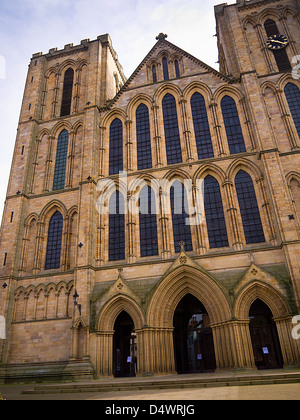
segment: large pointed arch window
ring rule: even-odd
[[[170,94],[166,94],[162,101],[164,124],[165,137],[167,160],[167,164],[173,164],[182,162],[182,158],[180,138],[178,123],[177,111],[175,98]]]
[[[63,189],[65,186],[66,168],[67,162],[68,148],[69,138],[69,134],[67,130],[63,130],[60,134],[58,138],[57,146],[56,159],[54,175],[53,186],[53,190]]]
[[[46,270],[60,268],[61,250],[62,243],[63,225],[63,218],[60,212],[56,211],[51,218],[49,224],[47,245],[45,267]]]
[[[189,222],[188,205],[187,195],[186,190],[183,184],[179,181],[175,181],[170,189],[170,197],[172,217],[174,243],[175,253],[180,252],[180,246],[179,244],[182,240],[185,244],[185,251],[192,251],[193,248],[192,243],[191,231]]]
[[[110,128],[109,153],[109,175],[117,174],[121,171],[123,171],[123,123],[117,118],[111,123]]]
[[[61,112],[61,116],[66,116],[70,115],[71,110],[72,96],[73,87],[74,73],[74,69],[70,68],[66,70],[64,77],[63,93],[62,97]]]
[[[291,70],[291,65],[286,51],[284,48],[277,50],[272,50],[279,71],[287,71]],[[265,21],[264,25],[267,36],[269,37],[280,34],[280,32],[275,21],[271,19],[269,19]]]
[[[140,194],[139,201],[139,207],[140,211],[139,215],[140,235],[140,251],[141,257],[151,256],[158,255],[158,245],[157,228],[156,209],[155,196],[153,191],[150,186],[145,186],[142,190]]]
[[[221,106],[227,137],[230,154],[234,154],[239,153],[246,152],[246,149],[243,135],[239,117],[236,105],[234,99],[228,96],[224,96],[221,102]]]
[[[263,229],[259,210],[257,200],[253,183],[252,179],[249,174],[241,170],[237,174],[235,180],[235,185],[240,209],[244,231],[246,242],[248,244],[265,242],[265,238]]]
[[[217,180],[213,177],[209,175],[205,178],[204,183],[204,205],[207,228],[209,240],[210,248],[228,247],[228,239],[227,232],[224,215],[224,211],[222,201],[219,184]]]
[[[116,191],[110,199],[109,206],[109,261],[114,261],[121,260],[125,259],[125,214],[124,199],[122,195],[119,191]]]
[[[214,156],[209,125],[206,108],[204,97],[199,93],[197,92],[192,95],[191,101],[191,105],[195,136],[197,148],[198,155],[198,159],[210,158]]]
[[[292,83],[288,83],[285,87],[284,91],[290,110],[293,119],[295,124],[296,129],[298,133],[299,139],[300,137],[300,91],[299,89],[296,85]]]
[[[137,109],[136,114],[136,123],[137,145],[137,150],[138,170],[150,168],[152,167],[151,140],[150,128],[149,117],[149,112],[148,108],[145,104],[141,104]]]

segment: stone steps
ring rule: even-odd
[[[121,381],[116,380],[108,381],[99,381],[95,380],[90,382],[80,383],[37,385],[32,390],[24,390],[22,394],[38,394],[81,393],[90,393],[95,392],[102,393],[124,391],[158,390],[177,389],[200,388],[239,386],[264,385],[281,384],[300,383],[300,372],[296,373],[281,373],[269,375],[267,374],[241,375],[237,375],[214,376],[213,374],[208,377],[199,375],[189,378],[182,379],[178,377],[173,378],[163,377],[156,379],[139,380],[138,378],[133,378]]]

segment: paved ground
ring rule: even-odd
[[[292,383],[288,384],[257,385],[245,386],[230,386],[206,388],[194,389],[162,390],[122,391],[115,391],[102,393],[100,392],[77,393],[37,394],[32,395],[22,394],[22,390],[29,390],[33,389],[35,384],[23,385],[0,385],[0,392],[3,397],[8,400],[101,400],[110,403],[114,401],[130,401],[168,400],[173,401],[196,400],[300,400],[300,383]],[[212,375],[223,376],[216,373]],[[182,379],[184,376],[176,377]],[[162,380],[166,377],[159,377]],[[245,374],[245,378],[249,375]]]
[[[66,394],[34,395],[29,395],[21,394],[22,389],[32,389],[32,385],[0,385],[0,391],[2,396],[8,400],[103,400],[108,401],[127,400],[125,401],[134,400],[144,401],[149,400],[170,400],[174,401],[195,400],[300,400],[300,384],[290,384],[278,385],[273,385],[246,386],[236,387],[227,387],[200,389],[145,391],[136,391],[132,392],[128,391],[105,393],[106,394],[96,392],[88,393]]]

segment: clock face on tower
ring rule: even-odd
[[[268,38],[267,43],[268,48],[272,50],[278,50],[286,47],[288,43],[288,40],[286,36],[282,35],[275,35]]]

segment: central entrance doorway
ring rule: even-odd
[[[137,356],[137,341],[136,337],[134,324],[132,318],[124,311],[122,311],[117,318],[115,322],[114,331],[114,341],[113,345],[114,351],[113,363],[114,369],[114,377],[132,377],[136,376]]]
[[[174,347],[177,373],[190,373],[214,371],[216,368],[216,363],[212,332],[209,317],[206,310],[200,301],[190,294],[187,294],[179,303],[175,311],[173,324],[174,326]]]

